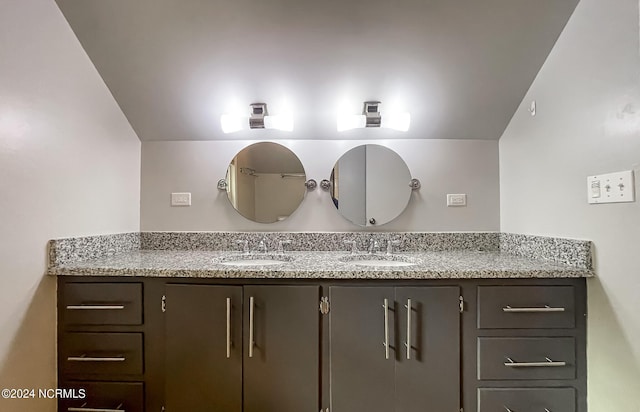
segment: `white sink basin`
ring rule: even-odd
[[[407,257],[396,255],[351,255],[340,258],[341,262],[359,266],[376,267],[406,267],[416,265],[418,262]]]
[[[237,266],[241,267],[248,266],[272,266],[292,262],[293,258],[287,255],[277,254],[279,255],[265,255],[258,254],[254,255],[237,255],[227,256],[220,259],[218,263],[229,266]]]

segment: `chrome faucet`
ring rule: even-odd
[[[351,245],[351,249],[349,253],[354,254],[358,253],[357,242],[354,240],[344,240],[344,243],[347,245]]]
[[[373,238],[372,237],[369,241],[368,252],[371,254],[375,253],[378,251],[379,247],[379,245],[378,241]]]
[[[257,250],[258,252],[267,253],[268,249],[267,247],[267,243],[266,236],[263,236],[258,245]]]
[[[243,254],[249,254],[250,252],[249,247],[248,240],[240,240],[236,241],[237,244],[242,245],[242,250]]]
[[[280,240],[278,243],[277,253],[282,254],[286,253],[285,252],[285,250],[284,246],[292,243],[292,241],[288,239],[284,240]]]
[[[401,244],[400,240],[394,240],[388,239],[387,242],[387,248],[386,252],[388,255],[393,254],[393,246],[398,246]]]

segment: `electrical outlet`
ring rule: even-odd
[[[191,206],[191,193],[185,192],[187,193],[171,193],[171,206]]]
[[[466,206],[466,194],[447,194],[447,206],[450,207],[455,207]]]

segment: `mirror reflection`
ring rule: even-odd
[[[296,210],[304,198],[306,191],[305,183],[306,177],[302,164],[296,155],[289,149],[279,144],[270,142],[261,142],[246,147],[233,158],[228,167],[226,177],[228,198],[233,207],[244,217],[258,223],[271,223],[284,220]]]
[[[348,220],[360,226],[368,226],[381,225],[389,222],[399,216],[405,209],[409,201],[412,191],[409,185],[411,177],[408,167],[402,158],[392,150],[380,145],[368,144],[353,148],[340,157],[334,166],[331,175],[331,194],[333,202],[339,213]]]

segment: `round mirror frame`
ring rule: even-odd
[[[404,212],[410,200],[412,190],[417,190],[420,186],[418,179],[412,179],[409,169],[404,160],[393,150],[381,145],[373,144],[365,144],[353,148],[343,154],[336,162],[331,172],[330,187],[329,191],[335,208],[344,218],[357,225],[363,227],[383,225],[392,221]],[[340,174],[348,176],[341,179]],[[341,210],[340,204],[344,205]]]
[[[259,223],[273,223],[284,220],[298,209],[304,198],[307,191],[306,173],[300,160],[295,153],[285,146],[272,142],[258,142],[245,147],[234,156],[227,167],[225,179],[221,179],[217,185],[218,189],[226,191],[228,201],[235,210],[246,219]]]

